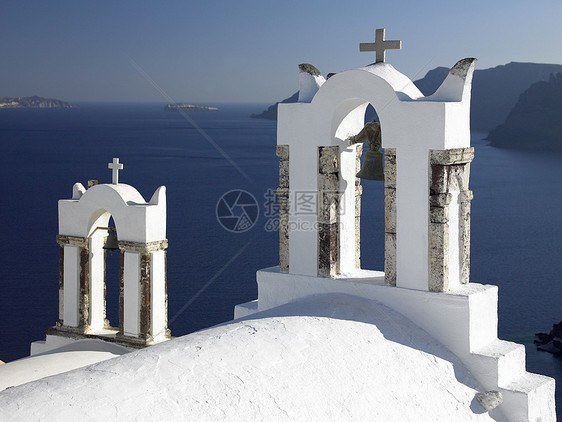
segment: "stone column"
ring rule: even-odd
[[[396,220],[396,148],[385,148],[384,166],[385,180],[385,260],[384,264],[385,282],[391,285],[396,285]]]
[[[79,327],[82,328],[84,333],[88,333],[90,326],[89,322],[90,316],[90,265],[89,260],[90,256],[90,252],[87,245],[79,249],[80,263],[80,276],[79,305]]]
[[[118,311],[119,315],[118,334],[122,336],[124,333],[124,275],[125,255],[125,251],[120,248],[120,258],[119,281],[119,307]]]
[[[55,326],[59,327],[63,326],[64,316],[64,244],[59,243],[57,235],[57,241],[59,244],[59,296],[59,301],[58,299],[59,308],[58,319]]]
[[[150,325],[152,313],[151,307],[152,301],[151,289],[152,285],[151,274],[151,264],[150,255],[144,251],[140,254],[140,277],[139,282],[140,292],[139,297],[140,301],[139,318],[140,325],[139,332],[139,337],[143,339],[148,339],[150,335]]]
[[[289,145],[277,145],[276,150],[276,155],[280,158],[279,167],[279,185],[276,191],[278,197],[279,211],[279,265],[282,272],[289,272],[289,234],[288,230],[289,220],[289,212],[290,208],[289,199]]]
[[[461,148],[445,150],[430,150],[431,175],[429,204],[430,208],[429,237],[429,291],[446,291],[452,286],[469,283],[470,263],[470,202],[472,198],[472,193],[469,188],[470,163],[474,157],[474,148]]]
[[[170,333],[167,324],[167,294],[166,261],[165,250],[168,245],[167,240],[163,240],[145,243],[140,243],[125,241],[119,241],[119,247],[122,251],[120,279],[120,319],[118,336],[133,342],[150,343],[161,338],[170,338]]]
[[[467,190],[460,193],[460,232],[461,240],[460,238],[461,246],[460,256],[461,272],[461,283],[464,284],[469,283],[470,275],[470,240],[471,206],[471,201],[473,198],[473,192],[467,189]],[[470,164],[467,162],[465,169],[468,184],[468,177],[470,170]]]
[[[58,326],[64,326],[77,329],[78,332],[85,333],[89,330],[89,299],[90,291],[89,268],[89,243],[87,238],[63,235],[57,235],[57,242],[61,247],[62,250],[59,254],[59,321]],[[60,273],[62,267],[62,278]]]
[[[339,182],[340,157],[339,146],[325,146],[319,148],[318,201],[318,275],[326,277],[335,275],[339,273]]]
[[[361,232],[360,228],[361,208],[361,197],[363,190],[361,183],[361,179],[356,177],[355,180],[355,266],[357,269],[361,269],[360,250],[360,244]],[[361,159],[363,148],[363,144],[358,144],[356,147],[356,173],[360,172],[361,166]]]

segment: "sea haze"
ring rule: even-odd
[[[278,160],[275,154],[276,122],[248,117],[263,110],[266,105],[210,104],[221,108],[216,112],[189,113],[190,117],[236,164],[248,177],[240,172],[180,113],[164,112],[164,104],[80,104],[76,109],[28,109],[0,110],[0,174],[2,181],[0,216],[3,222],[0,250],[1,286],[0,305],[0,360],[8,361],[28,355],[30,342],[44,338],[45,329],[55,323],[58,313],[58,286],[57,199],[70,199],[73,183],[97,179],[102,183],[111,182],[111,172],[106,165],[115,156],[125,165],[118,181],[134,185],[148,201],[158,186],[167,186],[168,226],[168,283],[170,327],[173,335],[180,336],[231,319],[234,305],[257,298],[255,270],[278,264],[278,233],[266,230],[267,194],[278,185]],[[556,377],[558,385],[562,385],[562,361],[546,353],[537,352],[532,343],[534,332],[549,330],[562,319],[561,247],[562,199],[560,184],[560,155],[523,152],[493,148],[484,140],[486,133],[472,132],[472,141],[476,156],[471,168],[472,212],[472,251],[471,282],[499,285],[499,332],[501,338],[526,344],[528,370]],[[384,184],[367,181],[364,185],[362,212],[362,262],[364,268],[382,269],[384,253]],[[236,234],[224,230],[217,221],[214,210],[221,195],[232,189],[245,189],[257,198],[260,208],[258,223],[248,232]],[[117,254],[108,256],[107,299],[108,319],[117,326]],[[228,261],[243,248],[243,252],[232,263]],[[560,395],[557,391],[557,408],[561,409]]]

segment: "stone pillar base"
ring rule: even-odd
[[[118,333],[118,329],[113,327],[95,332],[85,333],[75,327],[55,326],[47,329],[46,332],[47,335],[58,336],[66,338],[78,340],[83,339],[97,339],[112,343],[118,344],[127,348],[138,349],[162,342],[173,338],[168,328],[164,337],[164,338],[155,342],[151,335],[144,338],[128,336],[122,335]]]

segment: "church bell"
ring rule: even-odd
[[[119,249],[117,236],[115,227],[109,227],[109,234],[105,243],[103,247],[103,249],[108,250],[112,252]]]
[[[363,179],[369,180],[384,181],[383,160],[383,153],[379,150],[371,150],[366,151],[364,159],[363,164],[360,170],[356,175],[356,177]]]

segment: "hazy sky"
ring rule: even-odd
[[[374,61],[374,53],[359,53],[359,43],[373,41],[375,28],[386,28],[386,39],[402,39],[403,51],[387,51],[387,61],[414,80],[437,66],[450,66],[463,57],[479,58],[477,68],[483,69],[514,61],[562,64],[562,0],[521,1],[517,0],[413,1],[392,0],[322,1],[261,0],[199,1],[18,1],[0,0],[0,96],[21,96],[38,95],[72,101],[167,101],[132,63],[136,63],[165,92],[175,101],[200,102],[270,102],[287,97],[298,89],[298,63],[313,63],[324,75],[365,65]]]

